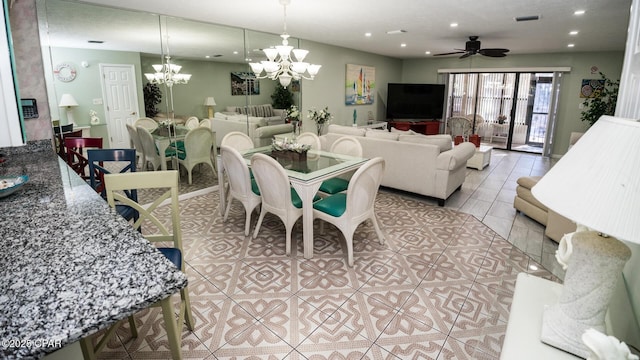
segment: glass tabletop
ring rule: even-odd
[[[159,127],[152,132],[151,131],[152,136],[156,139],[165,139],[179,137],[184,137],[188,133],[189,129],[185,127],[181,126],[177,126],[170,130],[165,127]]]
[[[339,154],[318,150],[311,149],[305,155],[290,151],[274,151],[270,145],[241,152],[248,165],[250,165],[251,156],[256,153],[261,153],[266,154],[277,160],[284,168],[288,175],[292,178],[304,181],[309,181],[314,179],[346,168],[359,166],[369,159]]]

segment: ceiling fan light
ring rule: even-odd
[[[258,63],[249,63],[250,66],[252,70],[256,76],[260,75],[262,72],[264,68],[264,67],[262,64]]]
[[[308,53],[309,51],[302,49],[294,49],[292,51],[297,61],[300,62],[304,61],[304,59]]]

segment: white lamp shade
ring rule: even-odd
[[[205,106],[215,106],[216,104],[214,97],[206,97],[204,103]]]
[[[79,106],[79,105],[76,100],[75,100],[71,94],[63,94],[60,100],[59,107],[72,107]]]
[[[549,208],[581,225],[625,241],[640,243],[640,151],[640,121],[603,115],[558,162],[552,167],[532,189],[534,197]]]

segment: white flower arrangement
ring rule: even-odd
[[[322,124],[329,123],[333,117],[328,111],[328,107],[325,107],[325,108],[319,111],[314,108],[310,109],[308,112],[308,118],[312,120],[317,124]]]
[[[300,119],[300,114],[299,110],[296,105],[291,105],[289,109],[286,110],[287,112],[286,116],[289,121],[299,121]]]
[[[276,151],[292,151],[298,153],[305,153],[312,147],[307,144],[302,144],[294,142],[291,139],[285,138],[283,139],[274,139],[272,142],[272,149]]]
[[[167,128],[174,125],[174,121],[171,119],[167,119],[159,122],[159,127],[166,128]]]
[[[90,110],[89,113],[90,119],[90,123],[95,125],[100,123],[100,119],[97,115],[97,112],[94,110]]]

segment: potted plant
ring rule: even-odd
[[[157,84],[147,83],[143,88],[143,92],[145,111],[146,117],[152,118],[157,115],[159,111],[156,107],[162,100],[162,93],[160,89]]]
[[[289,90],[285,88],[278,82],[275,89],[273,94],[271,95],[273,108],[278,109],[288,109],[293,103],[293,94]]]
[[[604,80],[604,86],[599,89],[596,89],[593,96],[585,99],[583,103],[584,109],[581,114],[581,120],[589,123],[589,126],[593,125],[602,115],[614,115],[617,102],[617,99],[620,82],[619,80],[613,81],[609,79],[601,72],[600,73],[601,79]]]

